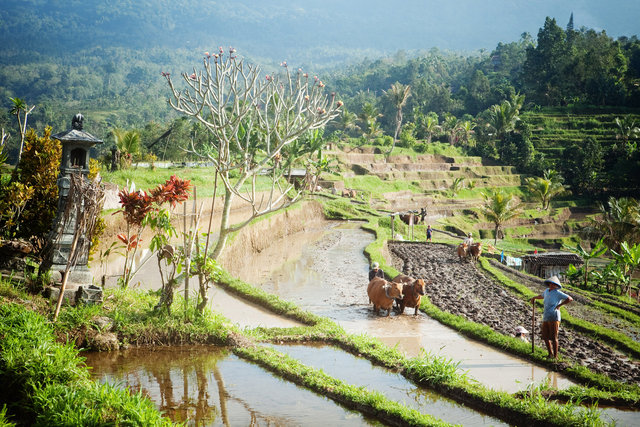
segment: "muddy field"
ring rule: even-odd
[[[389,247],[395,267],[404,274],[423,279],[428,283],[427,293],[433,304],[444,311],[459,315],[474,322],[486,325],[503,334],[512,335],[516,326],[522,325],[531,330],[531,305],[519,297],[511,293],[479,268],[468,262],[460,262],[453,247],[440,244],[410,243],[390,243]],[[620,381],[640,384],[640,363],[634,361],[617,351],[580,332],[570,329],[563,323],[560,329],[560,351],[565,359],[581,364],[596,372],[601,373]],[[566,308],[571,313],[584,313],[580,308],[581,301],[577,300]],[[544,289],[542,285],[530,282],[524,284],[536,292],[540,292]],[[558,369],[563,370],[566,365],[558,363]],[[540,323],[541,314],[538,310],[538,328]],[[535,338],[539,340],[538,330]]]

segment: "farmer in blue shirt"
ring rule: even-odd
[[[548,352],[548,356],[557,359],[558,348],[559,346],[558,333],[561,317],[559,307],[573,301],[572,297],[560,291],[562,287],[557,276],[553,276],[545,280],[547,288],[543,293],[530,299],[532,303],[537,299],[543,299],[544,309],[542,323],[542,338],[545,342]]]

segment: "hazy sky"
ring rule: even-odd
[[[305,27],[315,31],[317,38],[341,39],[346,45],[358,44],[362,47],[405,48],[409,49],[437,47],[451,49],[492,49],[499,41],[508,42],[517,40],[525,30],[535,37],[547,16],[555,18],[561,27],[565,28],[573,11],[574,17],[574,26],[577,30],[582,26],[599,30],[605,29],[610,36],[632,35],[640,33],[640,0],[439,0],[400,0],[393,2],[386,0],[329,0],[312,2],[296,0],[267,0],[262,5],[269,10],[281,12],[281,30],[286,30],[287,23],[302,33]],[[319,24],[327,25],[328,33],[318,28]]]
[[[516,42],[525,31],[535,38],[546,17],[556,18],[558,25],[565,28],[573,11],[575,29],[583,27],[604,30],[612,37],[639,35],[640,31],[640,0],[321,0],[82,0],[49,1],[39,0],[0,0],[0,34],[5,46],[25,46],[44,52],[110,46],[142,48],[156,47],[198,49],[230,45],[259,57],[279,60],[301,58],[308,61],[339,62],[353,53],[372,57],[402,50],[427,50],[433,48],[466,52],[495,48],[498,42]]]

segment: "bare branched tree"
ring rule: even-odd
[[[336,95],[326,96],[322,81],[299,70],[292,75],[286,63],[282,64],[284,71],[281,76],[261,75],[260,67],[244,62],[232,47],[227,53],[221,48],[213,56],[206,52],[201,69],[182,74],[183,88],[178,89],[168,73],[163,73],[171,90],[170,105],[177,111],[202,124],[213,136],[214,143],[202,150],[198,150],[192,145],[188,151],[213,163],[224,186],[224,203],[218,238],[211,256],[216,260],[225,247],[229,234],[242,228],[255,218],[286,207],[297,201],[303,188],[295,189],[294,184],[289,178],[292,169],[322,148],[307,142],[301,137],[309,131],[321,128],[338,115],[342,102],[334,100]],[[250,218],[236,224],[231,224],[229,214],[232,203],[236,197],[251,207]],[[261,195],[257,192],[257,179],[260,174],[270,178],[270,189]]]
[[[28,117],[35,107],[35,105],[29,107],[23,99],[17,98],[9,98],[14,103],[9,113],[15,116],[18,122],[18,127],[20,135],[20,145],[16,165],[20,164],[20,161],[24,145],[25,137],[27,129],[27,125]]]

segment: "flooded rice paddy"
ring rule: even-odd
[[[545,383],[559,389],[573,384],[566,377],[472,340],[421,313],[384,316],[374,314],[366,294],[368,263],[363,250],[374,238],[357,223],[320,222],[312,228],[279,241],[254,256],[248,268],[230,272],[240,278],[316,314],[330,318],[351,333],[367,333],[413,357],[425,350],[458,362],[461,370],[487,387],[512,392]],[[90,354],[87,364],[94,367],[94,375],[104,381],[123,382],[150,395],[159,406],[177,420],[203,420],[197,425],[314,425],[314,410],[325,424],[369,425],[375,423],[328,400],[287,382],[222,350],[206,348],[131,350],[106,357],[110,363]],[[382,392],[388,397],[452,423],[467,425],[500,425],[501,421],[466,408],[454,402],[416,387],[400,376],[373,366],[369,362],[329,346],[275,346],[275,348],[347,382]],[[241,327],[284,327],[299,326],[297,322],[278,316],[253,304],[245,302],[219,288],[211,290],[211,307]],[[638,413],[608,408],[602,418],[624,425],[638,425]],[[137,279],[145,289],[158,289],[160,282],[154,262],[148,262]],[[163,360],[167,363],[150,366],[148,359]],[[168,380],[172,388],[162,388]],[[299,417],[301,408],[308,416]],[[145,351],[154,352],[151,359]]]

